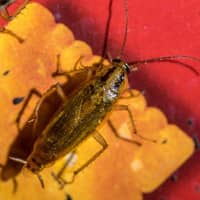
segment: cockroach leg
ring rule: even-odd
[[[53,171],[52,174],[53,178],[57,181],[60,186],[60,189],[63,189],[65,185],[65,184],[69,183],[62,178],[62,174],[63,174],[65,170],[69,165],[73,159],[76,153],[75,152],[74,150],[70,155],[69,157],[64,164],[57,174],[56,175]]]
[[[123,137],[119,134],[111,121],[112,120],[109,120],[107,121],[109,126],[116,137],[125,141],[128,142],[132,143],[138,146],[142,146],[140,145],[142,144],[137,141]]]
[[[70,72],[79,72],[87,70],[90,71],[88,70],[92,70],[91,67],[89,67],[85,65],[82,63],[82,58],[83,60],[84,56],[80,56],[79,58],[75,63],[73,70]],[[94,66],[97,65],[97,66],[101,64],[98,63],[95,63],[93,64]]]
[[[20,163],[24,165],[28,164],[27,163],[27,161],[21,158],[17,157],[9,156],[9,159],[15,162]]]
[[[81,61],[83,58],[83,56],[80,56],[79,58],[75,63],[73,71],[77,71],[78,69],[79,63],[82,68],[83,68],[87,67],[83,65]]]
[[[93,134],[93,138],[102,146],[102,149],[101,149],[94,155],[88,160],[87,160],[85,164],[84,164],[76,170],[74,171],[74,175],[73,180],[77,174],[78,175],[82,170],[83,170],[91,163],[99,157],[105,150],[108,146],[107,142],[106,141],[101,134],[99,134],[96,130]]]
[[[68,160],[58,173],[58,175],[52,174],[53,176],[57,181],[60,185],[61,186],[60,189],[63,189],[66,184],[70,184],[74,182],[75,177],[91,163],[99,157],[104,151],[107,147],[108,145],[106,141],[103,137],[102,135],[97,132],[96,131],[93,135],[93,137],[102,147],[103,148],[99,150],[99,151],[83,164],[83,165],[73,172],[73,176],[71,180],[69,181],[67,181],[62,178],[61,177],[65,169],[69,163],[69,161]],[[69,157],[70,161],[72,158],[70,159]]]
[[[57,60],[56,66],[56,70],[52,75],[53,77],[54,74],[58,74],[62,73],[62,72],[60,68],[60,54],[57,55],[57,58],[56,62]]]
[[[10,20],[14,18],[21,13],[21,12],[26,6],[29,2],[31,0],[24,0],[24,1],[16,10],[12,15],[11,17],[10,15]]]
[[[39,91],[33,88],[33,89],[30,90],[26,99],[24,102],[22,107],[17,116],[16,120],[15,120],[17,127],[18,131],[20,131],[20,124],[21,118],[26,108],[26,107],[31,99],[33,95],[35,95],[40,98],[42,97],[42,96]]]
[[[93,134],[93,138],[102,146],[102,149],[100,150],[93,156],[84,164],[79,168],[76,171],[75,169],[74,176],[75,176],[81,171],[86,168],[86,167],[100,156],[105,150],[108,146],[107,142],[106,141],[101,134],[99,134],[96,130]]]
[[[12,193],[15,194],[17,192],[18,184],[16,178],[12,178],[13,185],[13,189]]]
[[[69,73],[64,71],[57,71],[52,73],[52,77],[65,76],[66,77],[68,81],[72,78],[71,77]]]
[[[45,188],[44,181],[42,177],[39,173],[35,173],[38,178],[42,188],[44,189]]]
[[[132,113],[129,107],[127,106],[129,105],[115,105],[114,108],[116,110],[122,110],[127,111],[131,122],[133,133],[134,134],[141,138],[141,139],[149,141],[155,143],[157,143],[157,141],[152,139],[146,138],[142,136],[139,134],[138,134],[135,123],[133,118]]]
[[[64,172],[65,170],[69,165],[73,159],[76,154],[76,153],[74,150],[70,155],[66,162],[65,163],[56,176],[60,178]]]
[[[85,66],[81,64],[81,60],[83,57],[84,56],[80,56],[80,57],[76,62],[74,66],[73,70],[68,72],[61,70],[60,63],[60,56],[58,53],[57,58],[57,60],[56,71],[52,73],[52,77],[65,76],[69,82],[71,79],[71,75],[76,74],[74,73],[79,73],[87,70],[88,71],[92,71],[92,68],[90,67]],[[79,63],[80,63],[82,68],[79,69],[77,68]],[[89,79],[90,75],[88,72],[88,76],[87,79]]]
[[[0,33],[7,34],[17,39],[19,43],[23,43],[24,41],[24,39],[23,39],[19,36],[10,30],[3,27],[0,27]]]
[[[57,57],[56,71],[52,73],[52,77],[63,76],[65,76],[67,79],[68,80],[72,79],[71,78],[70,74],[68,72],[64,71],[61,70],[60,63],[60,54],[58,54]]]
[[[133,117],[130,109],[128,106],[129,105],[115,105],[114,108],[114,110],[124,110],[128,112],[129,117],[131,121],[133,132],[135,134],[137,134],[137,131]]]

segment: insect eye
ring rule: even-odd
[[[124,65],[125,70],[128,72],[130,72],[130,67],[126,62]]]

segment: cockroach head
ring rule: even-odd
[[[127,64],[129,63],[124,62],[120,59],[118,58],[116,58],[112,60],[112,63],[118,65],[119,65],[126,70],[127,73],[129,73],[131,69],[129,65]]]

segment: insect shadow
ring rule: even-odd
[[[2,167],[0,176],[2,181],[7,181],[12,179],[14,185],[13,192],[16,192],[18,183],[17,185],[16,177],[21,171],[25,164],[18,162],[14,161],[9,157],[19,158],[23,160],[26,160],[33,150],[34,143],[39,135],[44,129],[58,109],[62,105],[62,101],[59,97],[55,89],[49,89],[40,101],[40,104],[37,109],[37,124],[35,118],[35,110],[28,119],[24,124],[24,125],[21,129],[19,123],[18,128],[19,131],[17,136],[11,145],[8,152],[7,160],[5,164],[0,167]],[[76,74],[71,78],[66,83],[62,84],[62,88],[65,94],[70,98],[70,97],[74,91],[74,89],[78,89],[77,85],[81,86],[80,85],[84,83],[87,77],[86,70]],[[24,103],[24,109],[33,95],[40,96],[38,91],[36,89],[32,89],[29,94]],[[18,116],[22,116],[24,110],[23,107]],[[20,118],[17,118],[18,123]]]

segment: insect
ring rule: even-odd
[[[35,118],[33,122],[33,128],[37,127],[40,104],[48,97],[52,90],[56,91],[58,96],[61,100],[63,102],[61,107],[56,111],[52,118],[39,133],[33,143],[33,149],[25,160],[19,157],[10,156],[9,159],[23,164],[27,168],[37,175],[43,187],[44,185],[43,181],[39,173],[44,168],[52,164],[61,157],[70,152],[74,152],[77,146],[88,137],[92,136],[102,147],[102,149],[75,171],[71,181],[66,181],[61,178],[63,170],[72,158],[73,154],[69,158],[64,167],[58,174],[53,174],[54,178],[60,183],[61,187],[68,183],[73,182],[75,176],[85,168],[101,154],[108,146],[104,138],[96,131],[98,126],[103,122],[108,113],[114,109],[127,111],[131,120],[133,129],[133,133],[144,139],[154,142],[147,138],[143,138],[136,130],[134,124],[134,119],[127,105],[116,106],[115,103],[123,92],[126,78],[128,74],[135,69],[137,64],[177,59],[179,58],[190,59],[200,61],[198,58],[187,56],[171,56],[167,57],[163,57],[126,63],[119,59],[113,59],[111,64],[108,66],[104,66],[102,60],[97,64],[99,65],[84,69],[92,74],[84,84],[72,92],[71,96],[68,99],[61,85],[57,84],[50,89],[46,94],[42,95],[35,90],[31,90],[29,97],[34,94],[42,98],[35,110]],[[58,64],[57,69],[53,76],[61,76],[66,75],[69,79],[69,74],[61,71]],[[115,135],[122,139],[138,145],[142,145],[138,142],[120,137],[117,132],[113,130]],[[18,125],[29,98],[27,98],[17,120]],[[126,27],[126,32],[121,52],[125,48],[127,29],[127,24]],[[107,48],[107,40],[106,38],[104,48],[103,57]],[[109,22],[105,31],[108,33],[109,27]],[[112,5],[112,1],[110,1],[110,9]],[[111,128],[113,123],[109,121]],[[73,72],[79,73],[78,69]],[[199,74],[194,69],[193,72]]]
[[[24,1],[21,6],[19,6],[17,10],[11,15],[9,14],[8,9],[8,7],[16,0],[1,0],[0,3],[0,15],[4,20],[8,22],[10,21],[14,18],[24,9],[27,4],[28,4],[29,0],[24,0]],[[24,41],[23,39],[11,31],[4,27],[0,27],[0,32],[3,33],[8,34],[14,37],[21,43]]]

